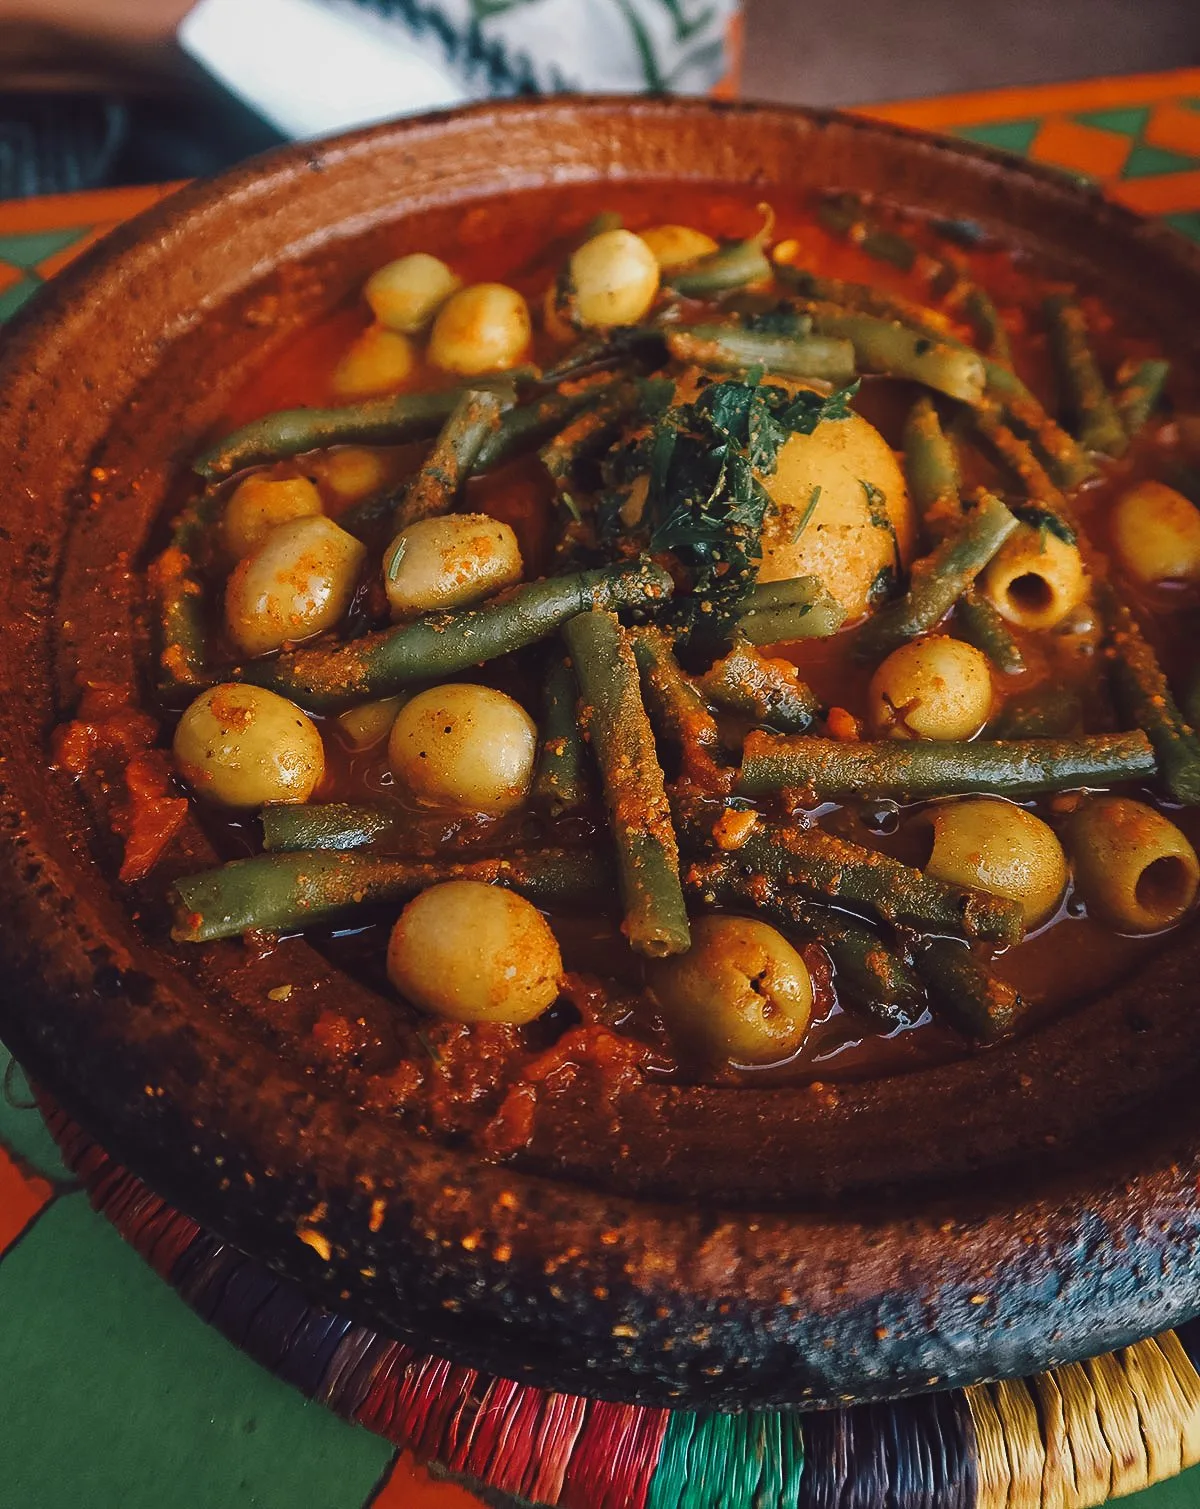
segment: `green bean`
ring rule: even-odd
[[[1004,674],[1015,674],[1025,669],[1025,661],[1020,648],[1004,620],[990,601],[973,585],[965,590],[955,609],[955,619],[961,637],[980,651]]]
[[[814,937],[826,950],[834,967],[834,981],[840,1003],[870,1017],[889,1030],[910,1026],[921,1017],[924,1004],[920,991],[920,982],[911,966],[895,951],[887,948],[870,928],[841,917],[827,921],[828,915],[815,920]],[[791,898],[780,896],[774,913],[784,922],[796,904]]]
[[[817,699],[809,687],[799,679],[797,668],[788,662],[764,657],[750,644],[738,641],[723,659],[716,662],[699,681],[700,689],[712,702],[784,732],[802,733],[811,726],[819,710]]]
[[[1057,680],[1007,698],[997,716],[990,721],[985,732],[988,739],[1015,740],[1034,738],[1061,738],[1074,734],[1082,723],[1082,704],[1078,693],[1068,685]]]
[[[458,493],[468,477],[500,465],[524,447],[559,428],[593,396],[587,391],[569,395],[552,392],[539,400],[502,411],[496,423],[486,423],[485,412],[457,414],[472,393],[470,388],[457,393],[457,402],[442,428],[442,436],[401,495],[418,507],[423,489],[431,504],[438,502],[439,493]],[[346,510],[337,523],[361,540],[386,521],[395,534],[397,505],[394,491],[371,494]],[[512,400],[512,389],[475,388],[475,395],[486,398],[489,408],[494,391],[502,404]],[[425,513],[405,521],[408,525],[430,516]],[[448,512],[435,506],[432,513]],[[442,452],[442,437],[448,442]]]
[[[453,508],[474,466],[485,440],[497,434],[502,413],[512,402],[512,391],[466,388],[462,392],[430,452],[416,473],[405,486],[395,508],[393,530],[400,532],[420,521],[447,513]]]
[[[898,322],[936,341],[951,340],[949,320],[938,311],[898,295],[884,292],[871,285],[821,277],[786,264],[777,264],[775,274],[780,281],[794,289],[805,299],[872,316],[890,322]]]
[[[868,255],[906,272],[911,271],[917,261],[918,251],[915,245],[897,232],[882,227],[869,212],[865,204],[857,195],[840,194],[823,201],[818,207],[817,218],[822,226],[850,241]]]
[[[674,328],[666,335],[669,353],[678,361],[710,370],[740,372],[759,366],[771,374],[816,379],[841,384],[851,381],[855,374],[855,353],[850,341],[810,335],[790,337],[743,329],[736,326],[702,325]]]
[[[576,568],[587,558],[587,547],[594,538],[592,524],[579,509],[572,495],[573,478],[577,468],[585,461],[599,456],[620,428],[622,421],[637,413],[642,402],[638,386],[628,381],[619,381],[612,384],[603,396],[578,415],[539,450],[539,459],[555,485],[558,505],[558,529],[553,558],[555,568],[560,571]]]
[[[497,467],[524,449],[541,443],[555,434],[576,414],[593,403],[611,385],[612,379],[607,377],[603,383],[580,387],[570,392],[552,391],[531,402],[514,407],[504,414],[497,429],[485,437],[476,458],[473,470],[476,475]]]
[[[1011,475],[1032,502],[1032,509],[1014,506],[1014,511],[1034,524],[1046,523],[1064,543],[1076,544],[1078,533],[1072,510],[1027,441],[1023,440],[1004,421],[997,407],[987,403],[972,412],[972,426],[985,448]]]
[[[1059,487],[1072,488],[1096,474],[1097,468],[1081,445],[1052,418],[1009,369],[999,364],[988,366],[988,394],[998,401],[1004,420],[1013,428],[1023,433],[1035,447],[1048,473]]]
[[[840,1004],[864,1013],[889,1030],[912,1025],[922,1014],[924,1002],[917,973],[897,951],[888,948],[871,928],[831,909],[820,913],[809,908],[813,938],[826,949],[834,969],[834,982]],[[787,894],[776,892],[764,909],[785,923],[800,916],[801,901]]]
[[[354,916],[366,907],[402,902],[431,886],[452,880],[467,879],[502,885],[517,891],[541,905],[602,905],[612,883],[609,867],[597,856],[586,851],[556,850],[461,861],[427,861],[380,855],[321,850],[257,856],[177,880],[173,886],[174,918],[172,937],[178,942],[207,942],[257,932],[284,934],[319,925],[330,925]]]
[[[233,669],[230,678],[265,686],[316,712],[336,711],[362,700],[390,695],[417,681],[448,677],[551,636],[572,616],[593,608],[628,608],[653,606],[671,595],[671,577],[661,568],[650,563],[631,562],[593,570],[579,571],[526,584],[480,606],[433,613],[339,646],[295,650]]]
[[[772,275],[772,267],[763,250],[758,237],[729,243],[682,267],[664,272],[663,283],[685,297],[704,297],[767,279]]]
[[[204,451],[193,463],[193,469],[207,480],[219,480],[247,467],[280,460],[305,452],[341,444],[397,444],[433,436],[451,413],[459,396],[456,390],[407,394],[335,408],[300,408],[275,412],[239,428]]]
[[[882,659],[901,645],[938,625],[1019,524],[1016,518],[1000,500],[985,492],[954,533],[947,534],[931,554],[912,564],[909,589],[903,597],[883,608],[859,630],[853,651],[859,660]]]
[[[1200,739],[1182,715],[1154,653],[1128,607],[1120,601],[1109,583],[1099,584],[1095,596],[1110,637],[1108,649],[1115,700],[1122,715],[1149,738],[1157,758],[1160,781],[1170,796],[1186,805],[1200,805]]]
[[[885,921],[1007,943],[1019,942],[1024,932],[1022,908],[1011,899],[937,880],[880,852],[846,841],[815,827],[759,821],[733,854],[746,872],[765,877],[768,882],[813,900],[860,908]],[[712,819],[707,814],[682,821],[681,828],[689,849],[707,839]]]
[[[824,589],[819,576],[803,576],[762,582],[757,580],[748,590],[741,604],[743,612],[765,612],[794,607],[810,606],[823,600]]]
[[[1018,740],[845,742],[808,736],[786,737],[753,730],[746,738],[740,777],[735,790],[754,799],[789,789],[810,791],[821,800],[839,800],[862,794],[908,800],[956,794],[987,793],[1022,796],[1083,787],[1099,787],[1151,777],[1157,768],[1150,741],[1140,732],[1088,736],[1070,740],[1038,739]]]
[[[164,695],[198,690],[212,682],[208,669],[208,632],[204,585],[198,568],[222,506],[222,498],[210,489],[183,510],[172,529],[170,544],[150,568],[150,579],[159,603],[159,649],[160,689]]]
[[[589,795],[585,749],[576,711],[577,691],[574,676],[567,661],[557,653],[552,659],[545,679],[538,756],[531,792],[532,803],[556,817],[585,805]]]
[[[1071,488],[1095,473],[1095,466],[1075,441],[1052,419],[1013,370],[1003,362],[989,356],[982,357],[988,394],[999,400],[1010,423],[1015,423],[1035,438],[1058,485]],[[806,297],[902,324],[927,336],[930,340],[970,350],[950,333],[949,322],[937,311],[897,295],[885,293],[868,285],[817,277],[805,271],[782,265],[776,267],[776,275]]]
[[[581,374],[599,368],[622,366],[648,355],[653,366],[660,366],[665,356],[665,332],[655,326],[628,326],[611,329],[578,342],[555,363],[543,371],[541,381],[547,386],[581,378]]]
[[[1148,359],[1137,364],[1123,377],[1116,395],[1116,405],[1119,417],[1126,433],[1131,439],[1142,430],[1159,402],[1171,369],[1170,361],[1158,359]]]
[[[887,947],[873,930],[843,914],[827,911],[813,918],[814,938],[825,947],[834,968],[834,981],[840,1003],[864,1013],[889,1029],[912,1025],[921,1016],[924,1005],[917,973],[897,951]],[[799,903],[792,897],[777,893],[773,908],[777,917],[784,921],[798,909]]]
[[[997,404],[991,402],[974,409],[971,414],[971,425],[987,453],[1001,465],[1028,497],[1043,499],[1058,499],[1059,491],[1028,442],[1020,437],[1004,420],[1002,412]]]
[[[1011,365],[1012,353],[1009,334],[991,297],[986,290],[972,284],[963,295],[963,305],[975,329],[978,341],[983,353],[991,359]]]
[[[591,610],[570,619],[563,631],[581,694],[580,719],[600,770],[610,830],[616,851],[618,876],[624,911],[624,930],[634,951],[654,958],[685,952],[690,945],[690,933],[679,873],[678,849],[653,736],[641,697],[638,668],[629,637],[612,613]]]
[[[618,381],[614,383],[557,433],[551,436],[539,452],[539,458],[555,484],[561,488],[569,485],[575,469],[588,456],[599,453],[623,420],[638,410],[640,403],[639,391],[635,383]]]
[[[932,398],[921,396],[907,415],[903,437],[904,463],[906,478],[913,503],[928,534],[935,540],[943,537],[949,529],[961,522],[963,514],[961,498],[962,482],[956,449],[943,430]]]
[[[738,633],[752,644],[773,644],[803,639],[828,637],[839,631],[846,619],[845,607],[827,592],[819,578],[806,576],[775,583],[757,583],[747,594],[740,609],[737,625]]]
[[[264,807],[260,815],[263,831],[264,849],[271,853],[317,850],[349,850],[368,847],[379,839],[392,837],[404,831],[404,815],[398,810],[381,804],[334,803],[274,804]]]
[[[969,404],[976,404],[983,399],[986,382],[985,364],[979,354],[959,344],[935,340],[900,323],[868,315],[839,310],[831,306],[817,305],[812,312],[816,333],[851,341],[859,369],[915,381]]]
[[[1127,447],[1128,439],[1089,342],[1086,320],[1082,309],[1071,297],[1058,294],[1047,297],[1044,303],[1051,352],[1054,358],[1060,385],[1074,417],[1076,438],[1088,449],[1114,456],[1121,456]]]
[[[735,853],[690,866],[684,881],[688,895],[705,905],[719,904],[773,919],[786,930],[824,947],[832,963],[839,1004],[862,1012],[890,1030],[911,1025],[919,1017],[924,1005],[924,990],[915,972],[895,950],[889,949],[869,926],[845,913],[815,905],[758,877],[746,877]]]
[[[958,1029],[971,1038],[992,1043],[1014,1030],[1027,1010],[1028,1003],[1013,986],[997,977],[985,962],[971,949],[953,940],[937,938],[922,941],[915,951],[916,970],[925,983],[936,1008],[945,1014]]]
[[[929,536],[942,540],[949,529],[963,521],[960,472],[955,447],[944,433],[932,400],[925,396],[916,402],[907,419],[904,436],[905,467],[910,492]],[[1010,674],[1024,669],[1024,661],[1019,648],[998,612],[972,585],[967,586],[956,607],[957,622],[964,638],[987,655],[1000,670]]]
[[[635,630],[631,637],[650,721],[657,735],[675,746],[680,754],[683,777],[703,785],[727,785],[727,774],[718,761],[720,741],[716,723],[708,706],[695,684],[679,667],[666,636],[656,629],[646,628]]]

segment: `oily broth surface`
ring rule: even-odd
[[[577,188],[481,203],[462,211],[443,211],[399,225],[385,256],[425,249],[446,257],[465,280],[506,281],[524,292],[536,313],[545,287],[592,215],[615,208],[631,229],[671,220],[696,225],[718,238],[751,235],[763,222],[752,193],[655,184]],[[1032,1022],[1079,1004],[1138,970],[1163,940],[1117,937],[1090,919],[1069,892],[1054,919],[997,961],[997,969],[1033,1000]],[[814,1025],[798,1055],[785,1065],[731,1074],[758,1083],[870,1077],[939,1062],[974,1052],[957,1034],[925,1017],[910,1029],[885,1035],[870,1021],[841,1009],[819,960],[812,960],[818,991]],[[371,318],[356,289],[344,305],[277,354],[230,406],[222,432],[277,408],[337,402],[329,383],[336,360]],[[678,1072],[656,1021],[630,1007],[641,989],[642,965],[607,918],[556,918],[567,969],[604,979],[612,1006],[602,1017],[652,1045],[652,1073],[672,1077]],[[503,840],[535,844],[606,842],[599,812],[557,822],[521,813],[501,820],[451,819],[410,808],[404,845],[413,852],[432,853],[448,843],[463,853]],[[1028,317],[1045,287],[1024,257],[991,245],[963,252],[973,276],[1009,314],[1017,368],[1043,400],[1053,400],[1045,340]],[[549,564],[551,487],[537,460],[525,457],[470,485],[462,507],[502,518],[516,530],[530,576]],[[801,249],[794,260],[819,274],[864,282],[918,299],[925,293],[917,280],[826,233],[804,205],[774,199],[775,241],[794,237]],[[1135,479],[1162,474],[1180,451],[1176,426],[1156,420],[1103,478],[1076,495],[1075,504],[1098,547],[1107,548],[1105,518],[1116,496]],[[860,712],[870,671],[849,660],[845,633],[787,650],[823,702]],[[923,830],[910,809],[880,814],[871,807],[822,807],[822,825],[915,863],[922,862]],[[383,747],[352,755],[325,727],[330,769],[314,800],[400,799],[387,768]],[[1049,637],[1018,634],[1029,668],[1019,676],[995,676],[997,688],[1019,693],[1055,677],[1080,685],[1086,707],[1102,666],[1071,657]],[[387,991],[382,965],[388,921],[311,938],[337,965]],[[1178,593],[1135,601],[1155,614],[1148,627],[1169,673],[1196,639],[1200,613]],[[904,414],[916,389],[867,378],[855,406],[896,447]],[[1154,355],[1154,343],[1118,328],[1100,303],[1083,299],[1102,362],[1110,370],[1121,357]],[[459,678],[502,687],[536,713],[536,686],[518,657]],[[253,848],[252,824],[227,822],[208,811],[204,819],[221,852],[231,857]],[[570,1007],[523,1033],[530,1053],[574,1018]],[[963,452],[968,485],[997,483],[997,474],[971,450]],[[405,476],[420,451],[408,446],[381,452],[394,478]],[[406,388],[443,387],[453,379],[421,366]],[[1050,797],[1028,805],[1054,825],[1062,810]],[[1200,838],[1200,819],[1171,811],[1192,839]],[[536,333],[534,359],[549,358],[558,348]],[[307,457],[278,466],[279,475],[304,473]],[[326,493],[327,510],[336,519],[339,505]]]

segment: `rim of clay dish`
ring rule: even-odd
[[[91,680],[133,681],[143,648],[135,554],[200,437],[251,367],[348,289],[373,234],[399,217],[496,193],[601,180],[687,179],[697,184],[837,183],[997,226],[1123,301],[1179,358],[1197,364],[1200,252],[1070,180],[990,152],[835,113],[702,102],[567,98],[491,105],[372,128],[328,143],[287,148],[172,196],[79,259],[14,326],[0,361],[0,476],[4,477],[0,674],[0,898],[4,906],[0,1032],[33,1073],[112,1153],[187,1213],[334,1306],[458,1361],[549,1387],[653,1404],[819,1407],[1028,1372],[1120,1346],[1183,1321],[1200,1305],[1200,1127],[1191,1089],[1200,1055],[1196,940],[1186,937],[1109,994],[1024,1039],[945,1067],[816,1096],[804,1091],[658,1091],[639,1100],[610,1147],[564,1152],[556,1170],[527,1173],[398,1132],[383,1114],[361,1110],[243,1027],[247,989],[233,946],[191,953],[166,943],[160,915],[118,888],[93,816],[76,788],[48,767],[48,734],[69,703],[72,667]],[[651,1148],[667,1125],[686,1149],[668,1176],[641,1171],[629,1145]],[[112,633],[77,643],[69,604],[103,592]],[[739,1096],[739,1169],[719,1160],[731,1093]]]

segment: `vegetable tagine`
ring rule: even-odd
[[[1132,969],[1190,916],[1197,895],[1200,719],[1200,418],[1188,413],[1190,378],[1090,292],[1050,276],[970,222],[943,222],[835,191],[798,210],[622,189],[622,212],[548,225],[542,250],[494,281],[478,277],[481,247],[405,251],[367,277],[361,298],[299,341],[289,377],[255,384],[222,436],[194,461],[194,482],[149,568],[158,690],[143,747],[129,759],[123,879],[170,891],[176,943],[269,952],[282,982],[299,933],[384,1001],[379,1020],[344,1019],[335,1000],[310,1001],[303,1021],[314,1061],[372,1063],[371,1093],[421,1125],[480,1130],[497,1157],[523,1146],[532,1100],[590,1064],[611,1077],[741,1087],[891,1072],[973,1052],[1070,1008]],[[224,862],[196,874],[172,870],[170,846],[190,810]],[[58,735],[58,760],[71,767],[86,709]]]

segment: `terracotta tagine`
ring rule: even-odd
[[[414,216],[447,236],[470,202],[504,191],[666,178],[771,191],[837,184],[985,225],[1130,311],[1184,367],[1197,361],[1200,252],[1068,179],[974,148],[833,114],[701,102],[567,100],[497,105],[371,129],[323,146],[292,147],[174,196],[103,243],[53,284],[5,338],[0,378],[3,647],[0,652],[1,1034],[36,1079],[115,1156],[188,1214],[336,1308],[452,1359],[552,1388],[655,1404],[821,1407],[1032,1371],[1120,1346],[1183,1321],[1200,1308],[1200,1019],[1195,935],[1168,946],[1137,978],[1025,1037],[944,1067],[826,1089],[646,1088],[607,1123],[566,1127],[553,1160],[500,1166],[398,1129],[308,1068],[257,1015],[271,969],[234,944],[189,950],[169,943],[161,902],[118,883],[100,789],[85,793],[50,767],[49,738],[85,684],[119,690],[136,685],[146,654],[142,573],[160,515],[190,458],[248,373],[357,286],[394,222]],[[184,853],[203,864],[207,842],[197,827],[184,836]],[[327,959],[305,949],[308,981],[331,972]]]

